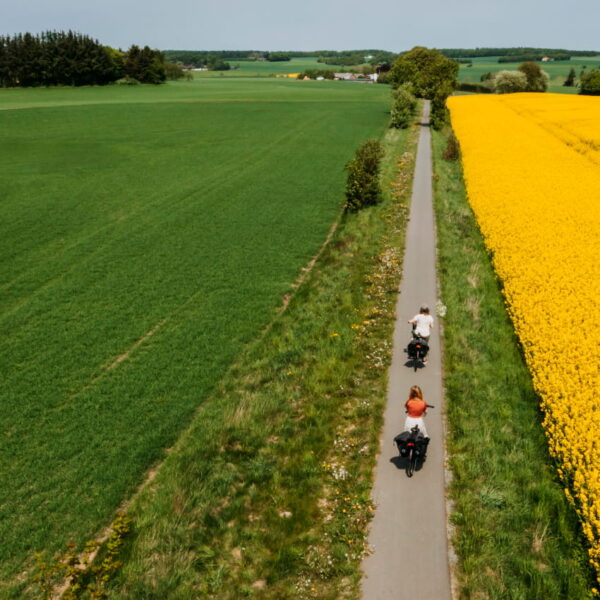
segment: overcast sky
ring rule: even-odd
[[[0,0],[0,33],[7,34],[71,29],[89,35],[108,45],[125,48],[134,43],[161,49],[249,49],[272,50],[362,49],[373,48],[395,51],[407,50],[416,45],[441,48],[526,46],[600,50],[600,0],[429,0],[420,3],[414,0],[260,0],[227,0],[220,2],[199,0]]]

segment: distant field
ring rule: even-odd
[[[549,87],[548,91],[558,93],[577,93],[579,88],[566,88],[562,85],[568,74],[571,68],[574,68],[578,78],[583,66],[586,65],[588,70],[595,68],[600,68],[600,56],[593,57],[574,57],[569,61],[561,61],[544,63],[540,63],[541,68],[548,73],[550,77]],[[503,70],[516,70],[521,62],[511,63],[498,63],[498,57],[474,58],[472,66],[461,64],[458,77],[459,81],[468,82],[479,82],[482,75],[488,72],[497,72]]]
[[[207,71],[195,72],[195,76],[201,78],[224,77],[261,77],[274,76],[279,74],[298,73],[308,69],[323,69],[336,70],[349,69],[349,67],[344,67],[333,65],[328,65],[317,61],[317,58],[311,57],[295,57],[288,61],[277,62],[261,61],[228,61],[232,67],[235,66],[239,68],[226,71]]]
[[[388,86],[347,86],[339,83],[274,80],[199,79],[157,87],[0,90],[0,183],[3,199],[0,209],[0,349],[3,385],[0,394],[0,540],[0,597],[22,597],[16,575],[31,567],[34,551],[59,549],[71,539],[79,543],[94,536],[175,438],[239,350],[267,324],[303,265],[317,251],[338,211],[343,197],[344,165],[363,138],[381,135],[388,118]]]

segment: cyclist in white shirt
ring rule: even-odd
[[[428,305],[422,305],[420,308],[420,312],[407,322],[414,325],[414,335],[417,335],[421,337],[429,344],[429,337],[434,324],[434,320],[430,313]]]

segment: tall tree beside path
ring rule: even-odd
[[[400,56],[393,63],[390,74],[390,82],[396,87],[405,84],[411,84],[416,97],[432,100],[440,88],[454,89],[459,67],[459,63],[445,56],[438,50],[417,46]]]
[[[446,99],[454,90],[459,67],[458,62],[445,56],[438,50],[417,46],[397,58],[394,62],[391,69],[389,79],[394,87],[405,85],[410,86],[415,96],[431,100],[431,125],[436,129],[440,129],[443,125],[447,118]]]
[[[391,126],[397,128],[407,128],[413,120],[417,103],[414,95],[407,88],[408,86],[404,85],[393,91],[393,102],[391,112]]]

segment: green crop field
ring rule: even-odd
[[[320,64],[315,57],[295,57],[288,61],[275,62],[265,61],[231,61],[230,65],[237,67],[236,71],[229,71],[232,73],[238,72],[246,75],[250,74],[261,75],[275,74],[298,73],[307,69],[318,69],[333,68],[329,65]]]
[[[337,65],[330,65],[318,62],[316,57],[294,57],[289,61],[274,62],[266,61],[241,61],[231,60],[227,61],[233,68],[228,71],[198,71],[194,72],[194,77],[199,78],[248,77],[271,77],[279,75],[294,73],[299,73],[307,69],[344,70],[354,69],[358,67],[345,67]]]
[[[79,544],[97,534],[189,422],[192,414],[240,350],[270,322],[303,266],[315,254],[340,210],[345,178],[344,165],[362,139],[380,136],[388,121],[388,86],[348,86],[343,83],[222,78],[149,86],[66,89],[0,90],[0,187],[3,199],[0,210],[0,349],[2,378],[0,440],[0,598],[21,597],[34,565],[34,552],[61,550],[70,539]]]
[[[556,93],[578,93],[578,87],[567,88],[562,85],[568,74],[571,68],[574,68],[578,77],[584,65],[588,71],[594,68],[600,68],[600,56],[593,57],[573,57],[568,61],[560,61],[543,63],[539,63],[542,69],[547,72],[550,78],[548,91]],[[479,82],[482,75],[489,72],[494,73],[503,70],[516,70],[521,63],[521,61],[514,63],[498,63],[498,57],[484,57],[472,59],[472,66],[465,64],[461,64],[458,77],[459,81],[475,83]]]
[[[316,58],[309,57],[307,58],[294,58],[289,61],[276,62],[262,61],[237,61],[233,60],[227,61],[233,68],[227,71],[194,71],[194,77],[202,79],[209,78],[243,78],[272,77],[292,73],[298,73],[306,69],[310,69],[323,68],[322,64],[317,62]]]

